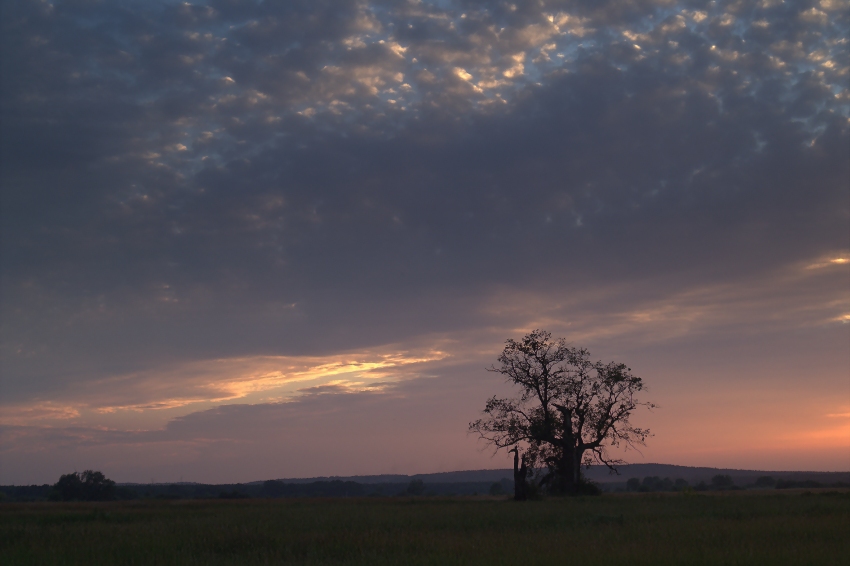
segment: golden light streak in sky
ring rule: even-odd
[[[90,424],[99,420],[95,415],[119,417],[128,413],[148,414],[147,420],[159,421],[224,403],[279,402],[298,395],[300,391],[323,386],[344,387],[351,391],[379,387],[382,380],[394,381],[414,376],[413,367],[445,359],[449,354],[437,349],[416,351],[371,351],[344,353],[322,357],[262,356],[201,361],[111,378],[97,383],[75,399],[61,403],[54,401],[40,401],[36,403],[0,407],[0,424],[30,425],[59,421],[79,420]],[[150,416],[162,411],[163,417]]]

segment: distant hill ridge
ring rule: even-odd
[[[611,474],[606,466],[593,466],[583,472],[588,479],[600,483],[621,483],[633,477],[640,478],[652,476],[686,479],[691,485],[702,481],[709,482],[716,474],[729,475],[737,484],[752,483],[760,476],[771,476],[777,479],[801,481],[810,480],[826,483],[843,482],[850,482],[850,472],[780,471],[729,469],[725,468],[697,467],[664,464],[646,463],[619,466],[619,475]],[[352,481],[363,484],[402,483],[417,479],[431,483],[495,482],[505,478],[512,478],[514,472],[510,469],[493,469],[489,470],[472,470],[410,475],[392,474],[349,476],[328,476],[305,478],[282,478],[278,480],[287,483],[310,483],[318,481]]]

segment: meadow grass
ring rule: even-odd
[[[488,497],[149,501],[94,503],[12,503],[0,505],[0,565],[184,564],[440,564],[556,564],[845,564],[850,552],[850,492],[759,493],[741,492],[716,495],[644,494],[542,500],[521,503]]]

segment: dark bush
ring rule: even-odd
[[[775,485],[776,489],[811,488],[818,488],[823,487],[823,483],[813,480],[785,480],[779,479]]]
[[[648,476],[643,478],[643,480],[638,491],[648,492],[669,491],[674,491],[674,482],[668,478],[661,479],[657,476]]]
[[[410,481],[405,493],[408,495],[419,496],[424,494],[425,490],[424,482],[420,479],[414,479]]]
[[[288,494],[286,483],[276,480],[266,480],[263,484],[261,495],[265,497],[282,497]]]
[[[138,498],[138,494],[136,490],[128,487],[121,486],[116,488],[115,494],[117,500],[133,500]]]
[[[584,495],[597,496],[602,494],[601,488],[595,483],[591,481],[581,478],[576,485],[576,495]]]
[[[244,493],[237,491],[235,489],[229,492],[222,492],[218,495],[220,499],[247,499],[251,497]]]
[[[653,492],[662,492],[681,491],[686,489],[690,486],[686,480],[679,478],[674,481],[669,478],[662,479],[657,476],[647,476],[641,481],[636,478],[630,478],[626,483],[626,491]]]
[[[735,488],[734,482],[731,477],[732,476],[719,474],[713,477],[711,481],[711,488],[715,490],[729,490]]]

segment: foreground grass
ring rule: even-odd
[[[692,495],[610,495],[592,498],[558,499],[521,503],[487,498],[179,501],[151,501],[100,503],[40,503],[0,505],[0,564],[87,564],[395,564],[632,564],[844,564],[850,553],[850,493],[827,492],[810,494],[769,492],[764,494]]]

